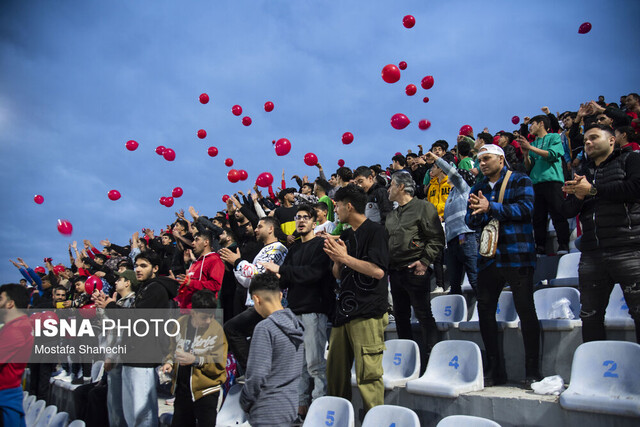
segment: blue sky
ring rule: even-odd
[[[2,184],[0,271],[3,284],[19,277],[6,259],[21,256],[32,266],[41,265],[44,256],[68,263],[67,245],[73,240],[110,238],[112,242],[125,244],[132,233],[146,226],[158,230],[174,219],[173,211],[193,205],[203,214],[213,214],[222,207],[221,195],[248,189],[260,172],[270,171],[278,182],[281,173],[316,176],[316,169],[303,164],[304,153],[315,152],[327,171],[334,170],[340,157],[351,167],[376,163],[387,164],[396,151],[416,150],[419,142],[427,148],[438,138],[454,142],[460,125],[471,124],[477,132],[486,126],[492,131],[512,129],[511,116],[536,115],[545,104],[555,111],[575,110],[580,103],[604,95],[610,102],[629,92],[638,92],[639,63],[633,47],[640,38],[640,2],[619,0],[607,2],[586,0],[525,2],[511,1],[372,1],[362,2],[302,1],[113,1],[109,2],[4,0],[0,5],[0,177]],[[229,157],[249,173],[249,180],[235,185],[227,182],[224,159]],[[407,61],[400,83],[389,85],[379,77],[383,65]],[[170,210],[158,204],[159,197],[169,195],[174,186],[181,186],[185,193]],[[294,147],[286,157],[276,157],[271,140],[287,137]],[[394,113],[405,113],[413,122],[403,131],[393,130],[388,121]],[[57,233],[56,219],[69,218],[75,229],[71,239]],[[172,147],[178,155],[170,164],[153,151],[157,145]],[[248,128],[230,110],[237,103],[254,122]],[[436,86],[425,92],[419,85],[421,78],[433,74]],[[401,20],[406,13],[416,16],[416,27],[405,30]],[[580,23],[590,21],[594,28],[587,36],[576,33]],[[355,134],[354,144],[343,146],[340,136],[347,130]],[[406,97],[403,89],[410,82],[419,86],[418,95]],[[115,203],[106,197],[109,190],[118,189],[123,197]],[[433,123],[428,131],[420,131],[416,124],[425,117]],[[128,152],[124,145],[131,138],[139,142],[138,151]],[[215,159],[207,156],[207,147],[216,145],[221,153]],[[197,96],[206,91],[212,100],[201,106]],[[274,112],[265,113],[262,105],[269,100],[275,103]],[[45,196],[43,205],[33,203],[35,193]],[[209,133],[205,140],[195,137],[201,127]]]

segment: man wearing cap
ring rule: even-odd
[[[499,354],[498,343],[498,332],[495,314],[500,293],[507,282],[511,286],[516,310],[521,321],[525,351],[526,385],[540,379],[539,370],[539,326],[533,299],[533,276],[536,260],[532,221],[534,194],[531,180],[524,174],[514,171],[505,183],[506,169],[502,147],[487,143],[478,153],[479,165],[484,177],[470,190],[469,205],[465,220],[470,228],[480,231],[493,219],[499,220],[499,231],[496,255],[491,258],[479,255],[477,260],[478,276],[478,286],[477,293],[479,320],[481,333],[488,357],[488,364],[485,374],[485,386],[505,384],[507,380],[503,357]],[[505,188],[502,204],[498,202],[503,184]]]

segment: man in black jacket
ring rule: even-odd
[[[303,367],[299,385],[299,414],[301,418],[305,416],[311,401],[326,394],[327,387],[325,351],[327,340],[327,330],[328,314],[334,300],[333,290],[335,281],[331,272],[330,259],[324,251],[324,239],[315,235],[314,230],[316,215],[314,207],[304,204],[298,206],[295,217],[297,234],[301,237],[290,248],[281,267],[271,262],[262,264],[267,270],[280,275],[280,288],[287,289],[288,306],[304,326],[304,354]]]
[[[582,253],[579,269],[579,281],[581,297],[581,318],[583,323],[582,332],[584,342],[606,339],[604,316],[610,293],[617,282],[621,285],[629,311],[636,325],[636,340],[640,342],[640,155],[627,150],[616,149],[614,133],[610,127],[594,124],[584,133],[585,151],[589,159],[583,166],[582,173],[576,174],[574,180],[566,182],[562,190],[569,194],[563,205],[564,216],[571,217],[579,214],[583,232],[580,244]]]
[[[375,177],[371,169],[367,166],[360,166],[355,171],[354,176],[354,180],[357,185],[364,190],[367,196],[367,203],[365,209],[365,216],[373,222],[384,224],[387,215],[393,208],[393,204],[389,200],[387,191],[385,187],[376,182]]]

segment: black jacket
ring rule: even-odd
[[[637,250],[640,246],[640,154],[616,148],[610,156],[597,167],[591,159],[585,163],[579,175],[583,175],[597,190],[597,194],[593,196],[587,196],[582,200],[577,199],[574,195],[570,195],[563,203],[563,214],[569,218],[579,214],[583,232],[581,242],[581,248],[582,252],[605,249],[628,249]]]

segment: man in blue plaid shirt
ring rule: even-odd
[[[540,331],[533,298],[533,276],[536,260],[532,221],[534,194],[532,183],[528,176],[514,171],[506,184],[503,203],[497,203],[507,170],[503,149],[492,144],[483,146],[478,155],[481,170],[484,176],[471,190],[466,218],[467,225],[472,229],[481,230],[492,219],[497,219],[500,223],[497,250],[494,258],[489,258],[478,255],[478,284],[477,297],[480,328],[488,359],[485,375],[485,386],[505,384],[507,380],[503,355],[499,353],[497,324],[495,316],[499,295],[506,283],[510,284],[516,310],[520,318],[525,350],[526,386],[540,379],[539,368],[539,347]]]

